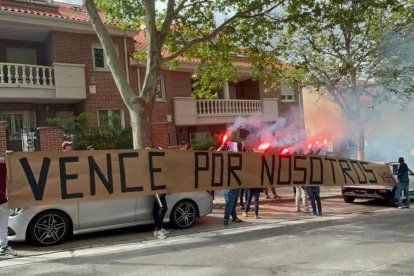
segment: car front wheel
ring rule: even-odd
[[[69,220],[67,215],[62,212],[54,210],[50,210],[41,213],[36,216],[31,222],[28,229],[28,240],[36,245],[43,246],[49,246],[57,244],[64,240],[67,236],[71,227]]]
[[[343,198],[346,203],[353,203],[355,199],[355,197],[343,195]]]
[[[170,217],[170,221],[175,227],[180,228],[182,229],[187,228],[193,225],[197,217],[197,207],[195,203],[189,200],[185,200],[177,203],[172,210]]]

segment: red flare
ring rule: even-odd
[[[326,144],[327,146],[328,142],[327,137],[326,139],[325,137],[323,142],[325,146]]]
[[[221,134],[219,137],[219,141],[221,145],[223,145],[227,142],[228,138],[228,134],[226,132],[225,134]]]
[[[270,146],[270,142],[265,142],[267,143],[263,143],[258,146],[258,151],[266,151]]]
[[[282,150],[281,153],[281,154],[285,154],[289,153],[289,148],[286,148]]]
[[[312,143],[309,143],[307,147],[309,149],[313,148],[312,147]]]

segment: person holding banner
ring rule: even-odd
[[[255,218],[257,219],[261,218],[259,216],[259,200],[260,194],[262,190],[261,188],[249,188],[247,192],[247,198],[245,207],[243,215],[246,217],[248,217],[248,211],[249,211],[252,198],[254,198],[255,212]]]
[[[242,220],[238,218],[237,213],[237,204],[240,194],[240,189],[228,189],[224,191],[225,206],[224,217],[224,226],[228,226],[230,217],[231,215],[233,223],[234,222],[243,222]],[[227,145],[229,151],[237,151],[237,142],[229,142]],[[223,144],[218,150],[219,151],[223,148]]]
[[[155,227],[153,235],[157,238],[160,239],[166,239],[166,234],[170,233],[169,232],[163,228],[163,223],[164,217],[168,209],[166,198],[166,194],[156,194],[154,199],[153,210],[153,216]]]
[[[277,194],[275,187],[271,187],[271,191],[274,199],[277,199],[281,197]],[[267,199],[271,198],[269,196],[269,188],[265,187],[267,188],[264,188],[265,198]]]
[[[318,186],[307,186],[306,189],[307,192],[311,201],[312,210],[312,214],[315,215],[322,216],[322,208],[320,196],[320,187]]]
[[[9,245],[8,247],[8,224],[10,211],[8,207],[8,201],[6,187],[6,178],[7,170],[6,165],[4,161],[4,156],[0,156],[0,246],[1,244],[0,255],[3,256],[18,256]]]
[[[397,173],[398,184],[397,187],[395,194],[396,201],[398,202],[398,207],[399,209],[406,208],[410,208],[410,199],[409,186],[408,167],[403,157],[399,157],[398,161],[400,165],[399,165]],[[406,205],[402,205],[402,192],[404,193],[406,200]]]
[[[300,202],[302,200],[303,209],[305,213],[310,213],[310,209],[308,208],[308,204],[307,195],[303,186],[298,186],[297,188],[296,186],[295,201],[296,211],[299,212],[301,211]]]

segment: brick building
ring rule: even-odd
[[[46,126],[46,117],[69,117],[85,111],[96,115],[96,124],[100,125],[102,117],[120,115],[122,126],[129,124],[129,116],[128,111],[120,96],[106,63],[102,47],[88,20],[87,13],[79,6],[47,0],[28,1],[20,0],[0,0],[0,121],[6,122],[7,135],[2,134],[0,125],[0,138],[6,136],[8,150],[33,150],[35,129]],[[221,132],[239,116],[248,116],[256,112],[262,112],[266,121],[270,122],[274,121],[291,107],[300,105],[300,95],[294,90],[287,88],[265,94],[261,83],[252,80],[249,74],[248,65],[244,64],[245,73],[240,75],[238,82],[228,84],[219,95],[218,100],[196,100],[191,98],[192,88],[192,74],[196,64],[189,62],[181,62],[179,68],[173,71],[166,69],[161,71],[159,82],[157,99],[154,106],[152,118],[152,132],[153,146],[167,147],[176,145],[183,140],[200,139]],[[130,58],[135,49],[145,47],[145,40],[141,34],[137,34],[129,30],[119,30],[112,26],[107,27],[117,49],[122,66],[132,88],[138,93],[145,73],[145,66]],[[0,143],[0,151],[6,142],[2,139]]]

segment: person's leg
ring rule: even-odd
[[[224,217],[224,222],[225,224],[229,222],[228,221],[230,216],[231,211],[230,206],[230,191],[232,190],[226,190],[224,193],[225,204]]]
[[[266,186],[264,189],[265,198],[268,199],[269,197],[268,193],[268,189]]]
[[[301,192],[301,194],[302,204],[305,212],[309,212],[310,211],[308,207],[308,202],[307,195],[304,188],[302,187],[298,187],[298,190],[302,191]]]
[[[306,189],[309,195],[310,201],[311,199],[312,213],[316,215],[317,213],[316,204],[315,200],[313,187],[309,187]]]
[[[295,198],[295,203],[296,211],[299,212],[300,210],[300,201],[301,193],[301,189],[299,187],[296,189]]]
[[[0,205],[0,242],[1,248],[6,248],[8,245],[8,239],[7,232],[8,222],[10,211],[7,203],[4,203]]]
[[[243,210],[244,206],[244,199],[245,189],[240,189],[240,204]]]
[[[400,181],[397,185],[397,187],[395,193],[395,198],[397,202],[398,206],[396,207],[402,207],[402,200],[401,196],[402,188],[402,184]]]
[[[160,228],[158,217],[160,207],[158,202],[156,198],[154,196],[153,211],[153,216],[155,228],[155,231],[158,231]]]
[[[253,195],[254,196],[255,210],[255,214],[256,218],[259,218],[259,203],[260,191],[258,190],[256,190]]]
[[[156,222],[155,224],[156,230],[161,230],[163,227],[163,223],[164,217],[168,209],[165,195],[161,196],[158,196],[162,206],[163,207],[159,206],[159,204],[157,200],[156,201],[156,205],[158,206],[156,216]]]
[[[406,200],[405,206],[408,208],[410,208],[410,196],[409,187],[409,183],[404,183],[404,192],[406,199]]]
[[[161,225],[161,229],[163,225],[163,222],[166,212],[167,214],[168,208],[165,194],[164,196],[160,196],[160,200],[162,204],[163,207],[161,208],[159,216],[160,221]]]
[[[319,215],[321,216],[322,214],[322,208],[320,196],[320,189],[318,186],[315,191],[315,200],[317,204],[318,214]]]
[[[276,189],[277,188],[273,187],[271,189],[273,196],[273,198],[279,198],[281,197],[277,194]]]
[[[247,214],[249,210],[253,194],[252,193],[250,189],[247,192],[247,198],[244,211],[244,214],[247,218]]]
[[[240,195],[240,190],[238,189],[233,189],[235,190],[231,190],[233,195],[233,203],[231,211],[231,215],[234,221],[238,219],[237,212],[237,202]]]

